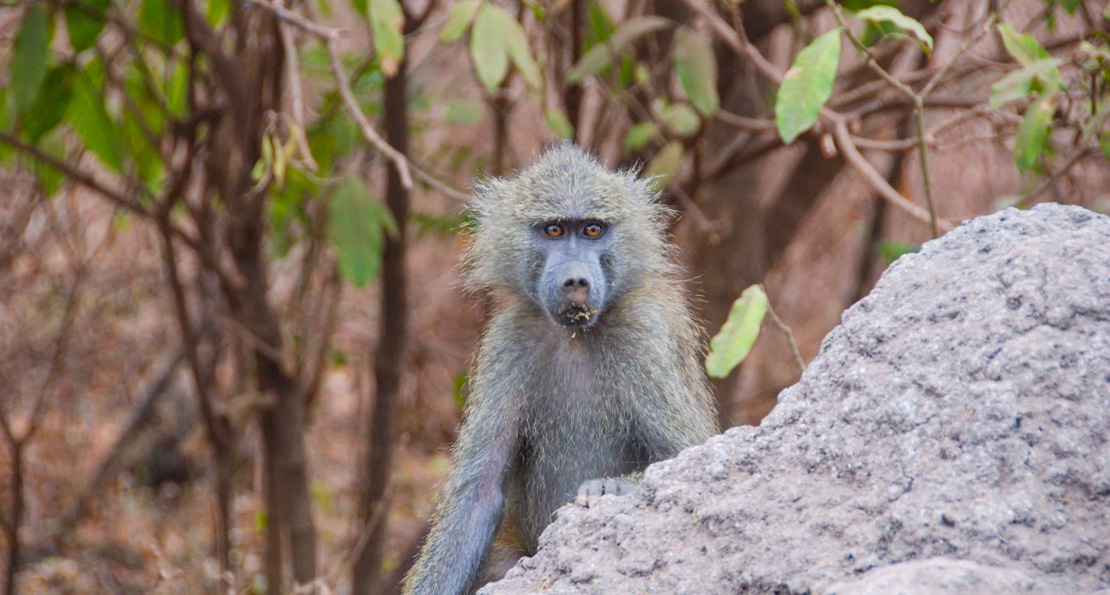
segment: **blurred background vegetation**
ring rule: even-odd
[[[843,310],[865,295],[890,262],[967,217],[1052,200],[1110,211],[1110,56],[1104,0],[461,0],[21,0],[0,4],[0,430],[0,592],[139,593],[394,592],[419,543],[465,402],[465,372],[488,306],[460,290],[456,257],[465,246],[466,194],[476,178],[509,174],[551,143],[572,139],[615,167],[641,166],[656,179],[677,216],[671,230],[708,334],[717,332],[743,288],[762,282],[775,313],[742,365],[714,382],[723,426],[758,423],[801,370],[783,327],[792,328],[799,357],[810,362]]]

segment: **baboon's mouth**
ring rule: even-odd
[[[584,304],[570,304],[560,309],[558,318],[561,323],[567,326],[574,326],[583,327],[588,326],[593,323],[598,313],[596,309]]]

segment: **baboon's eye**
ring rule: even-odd
[[[601,224],[597,223],[589,223],[583,228],[583,232],[586,237],[591,238],[597,238],[601,236],[604,230],[604,228]]]
[[[564,229],[562,225],[553,223],[554,224],[549,224],[544,227],[544,233],[549,237],[556,238],[561,237],[564,233]]]

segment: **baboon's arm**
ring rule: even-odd
[[[633,407],[633,417],[637,435],[647,448],[650,460],[654,462],[671,458],[687,447],[702,443],[717,432],[717,417],[714,411],[711,393],[700,374],[699,362],[694,352],[682,353],[686,345],[671,346],[658,343],[643,352],[643,356],[630,363],[638,369],[631,372],[632,376],[644,379],[635,391],[638,396]],[[679,352],[679,364],[675,364],[674,352]],[[664,350],[672,350],[670,356]]]
[[[410,577],[404,593],[415,595],[449,595],[466,593],[474,579],[496,533],[503,513],[507,472],[518,448],[519,400],[493,386],[487,386],[479,379],[471,396],[467,417],[456,446],[453,469],[439,504],[428,539]]]

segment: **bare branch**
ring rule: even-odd
[[[856,147],[848,130],[847,123],[843,117],[829,110],[823,110],[822,115],[833,124],[831,128],[837,146],[845,158],[883,198],[913,218],[928,224],[931,220],[929,211],[920,207],[902,195],[888,183],[886,179],[869,163]],[[954,228],[950,222],[938,219],[937,224],[942,231],[949,231]]]
[[[1066,174],[1083,159],[1089,156],[1100,153],[1101,149],[1098,147],[1085,147],[1079,150],[1066,161],[1060,169],[1051,175],[1021,200],[1018,204],[1020,206],[1028,205],[1036,197],[1054,186],[1062,176]]]
[[[742,116],[719,109],[714,113],[713,117],[730,126],[740,130],[761,132],[776,130],[776,123],[770,118],[755,118]]]
[[[329,57],[330,65],[340,95],[351,116],[355,119],[365,139],[392,162],[400,177],[402,185],[406,190],[411,190],[413,186],[411,167],[405,156],[391,146],[379,135],[359,106],[348,81],[335,41],[340,34],[340,30],[324,27],[312,22],[295,12],[287,9],[276,2],[267,2],[259,0],[245,0],[251,5],[271,12],[281,20],[294,25],[319,38],[324,44]]]
[[[746,37],[742,26],[734,29],[708,5],[701,0],[682,0],[685,5],[707,21],[714,34],[727,46],[740,56],[746,59],[765,77],[776,84],[781,84],[783,75],[779,70],[762,55]]]
[[[892,152],[896,153],[908,151],[919,147],[919,141],[916,137],[896,140],[878,140],[852,135],[851,139],[853,144],[858,148],[866,150],[878,150]],[[927,139],[927,143],[931,146],[936,142],[932,139]]]
[[[84,279],[85,269],[83,264],[79,264],[76,273],[76,277],[67,300],[60,329],[57,337],[48,375],[35,398],[28,418],[27,425],[22,435],[14,438],[20,447],[24,444],[35,434],[44,405],[47,393],[56,380],[65,355],[72,326],[75,319],[80,287]]]
[[[976,33],[964,43],[952,58],[941,67],[924,86],[919,94],[923,98],[929,95],[943,79],[951,68],[959,62],[962,57],[988,33],[1012,1],[1006,0],[991,15]]]
[[[138,203],[119,192],[111,189],[99,182],[91,175],[65,163],[54,157],[43,152],[39,148],[24,142],[16,136],[7,132],[0,131],[0,141],[10,146],[20,152],[29,155],[62,173],[67,178],[72,180],[95,191],[131,212],[145,218],[152,218],[151,213]]]
[[[29,155],[62,173],[68,179],[78,183],[100,194],[132,214],[146,220],[155,221],[155,214],[148,210],[136,201],[117,191],[111,189],[97,180],[91,175],[52,156],[45,153],[35,146],[27,144],[14,135],[0,131],[0,141],[23,153]],[[236,273],[229,272],[207,246],[203,245],[181,228],[171,225],[172,234],[191,248],[229,287],[242,289],[246,282]]]
[[[305,131],[305,123],[304,104],[299,55],[295,42],[292,30],[288,23],[279,23],[279,30],[284,52],[287,71],[286,77],[289,84],[289,91],[291,102],[290,110],[293,123],[293,131],[301,150],[299,151],[310,171],[316,172],[319,168],[311,153]]]
[[[270,11],[281,20],[302,29],[323,41],[328,54],[331,68],[341,98],[350,115],[354,118],[366,140],[377,150],[386,156],[398,172],[403,187],[407,190],[412,190],[414,176],[432,188],[455,200],[467,203],[470,199],[469,195],[451,187],[415,165],[411,160],[388,144],[375,129],[359,106],[342,65],[342,61],[335,43],[342,30],[322,26],[287,8],[276,2],[267,2],[263,0],[245,0],[251,5]]]
[[[176,262],[177,256],[173,245],[172,234],[168,228],[168,215],[161,221],[160,229],[163,242],[163,261],[166,267],[168,280],[174,300],[175,312],[182,339],[182,348],[195,382],[199,407],[207,430],[213,442],[218,448],[226,445],[227,437],[214,412],[210,398],[207,381],[200,364],[198,352],[200,337],[194,330],[189,314],[183,287]]]
[[[683,211],[690,214],[693,218],[697,226],[702,232],[712,235],[721,232],[725,226],[722,222],[710,220],[692,199],[686,191],[677,184],[671,184],[669,187],[672,193],[683,207]]]

